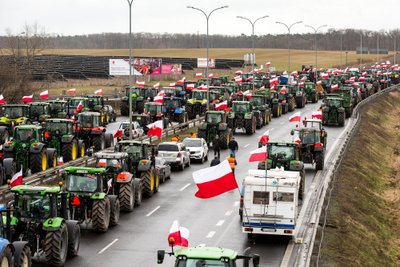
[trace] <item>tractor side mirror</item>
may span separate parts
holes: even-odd
[[[253,257],[253,266],[255,267],[259,267],[260,261],[260,256],[258,254],[254,254]]]
[[[290,134],[293,135],[294,135],[294,130],[291,130]]]
[[[12,200],[7,203],[7,208],[9,209],[13,209],[14,208],[15,200]]]
[[[157,262],[158,264],[162,264],[165,256],[165,251],[163,250],[158,250],[157,253]]]

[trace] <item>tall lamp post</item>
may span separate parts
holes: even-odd
[[[129,140],[132,140],[132,99],[131,95],[132,77],[132,55],[133,51],[132,46],[132,27],[131,23],[132,19],[132,8],[133,0],[127,0],[127,1],[129,5],[129,83],[128,87],[129,93],[129,123]]]
[[[317,79],[318,63],[318,57],[317,59],[318,55],[317,42],[317,34],[318,30],[324,27],[327,27],[326,23],[325,25],[322,25],[316,28],[312,26],[308,25],[305,25],[305,27],[312,28],[310,29],[314,30],[315,38],[315,68],[316,70],[315,75],[315,79]]]
[[[342,69],[342,60],[343,44],[343,32],[341,29],[340,34],[340,69]]]
[[[209,11],[208,16],[202,9],[191,6],[187,6],[187,8],[188,8],[200,11],[202,13],[203,13],[206,18],[207,27],[206,42],[206,71],[205,75],[207,80],[206,86],[207,84],[207,110],[209,110],[209,79],[208,75],[209,63],[209,24],[209,19],[212,13],[219,9],[228,8],[228,6],[223,6],[213,9],[210,13]]]
[[[289,26],[286,24],[285,23],[276,21],[277,24],[280,24],[285,26],[288,30],[288,81],[289,83],[290,73],[290,31],[292,27],[293,26],[297,24],[299,24],[303,22],[301,21],[300,21],[293,23]]]
[[[396,54],[397,50],[396,41],[396,36],[397,35],[393,34],[394,44],[394,54],[393,63],[395,66],[396,62]]]
[[[270,16],[266,15],[258,18],[252,22],[251,20],[245,17],[241,16],[237,16],[237,18],[243,19],[248,21],[251,24],[252,28],[252,61],[251,63],[252,67],[252,71],[254,71],[255,51],[254,53],[255,39],[254,30],[255,24],[258,20],[263,19],[268,17]]]
[[[360,34],[360,42],[361,54],[360,67],[360,71],[361,71],[363,63],[363,31],[361,31]]]

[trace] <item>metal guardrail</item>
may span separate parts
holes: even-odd
[[[40,185],[54,180],[60,177],[60,173],[63,168],[70,166],[80,166],[89,164],[94,163],[94,157],[85,156],[85,157],[70,161],[63,164],[47,170],[24,178],[24,184],[33,185]],[[189,128],[197,125],[204,121],[204,117],[200,117],[181,124],[175,125],[164,130],[161,139],[182,131]],[[13,195],[9,191],[8,185],[4,185],[0,187],[0,202],[4,203],[8,199]],[[141,136],[133,140],[142,141],[148,140],[150,143],[159,139],[158,137],[150,136]],[[114,146],[108,148],[102,151],[114,151]]]

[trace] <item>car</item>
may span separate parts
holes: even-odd
[[[190,165],[190,153],[183,143],[179,142],[175,142],[171,141],[173,142],[163,142],[159,144],[158,143],[157,151],[157,155],[162,158],[169,164],[173,167],[177,167],[179,169],[183,171],[186,166],[189,167]]]
[[[159,157],[155,157],[155,165],[157,173],[159,177],[161,183],[165,183],[163,182],[167,179],[170,179],[171,175],[171,167],[163,158]]]
[[[117,117],[116,113],[114,109],[111,105],[105,105],[104,107],[105,111],[108,116],[108,122],[114,122],[116,121],[116,117]]]
[[[204,161],[208,160],[208,146],[206,142],[203,138],[184,138],[183,143],[188,150],[189,148],[190,154],[190,158],[192,161],[197,160],[201,162],[202,163],[204,163]]]
[[[129,138],[129,126],[130,122],[128,121],[123,121],[125,122],[121,122],[121,123],[118,130],[119,131],[122,133],[122,136],[117,137],[118,142],[119,141],[124,140],[128,140]],[[132,136],[133,138],[137,138],[143,135],[144,135],[144,130],[137,121],[133,121],[132,124]]]

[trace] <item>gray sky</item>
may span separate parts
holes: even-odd
[[[204,15],[198,11],[186,8],[187,5],[198,7],[208,13],[213,9],[227,4],[228,8],[217,11],[210,16],[210,34],[226,34],[230,35],[251,34],[251,26],[249,22],[236,18],[239,14],[252,20],[268,14],[270,17],[256,22],[255,35],[286,33],[288,29],[274,22],[279,21],[289,24],[301,20],[304,24],[296,25],[292,28],[292,33],[302,33],[310,31],[303,25],[308,24],[315,27],[325,24],[330,28],[350,28],[374,30],[388,30],[399,28],[396,10],[400,9],[400,0],[298,0],[278,1],[256,0],[143,0],[134,0],[132,8],[133,18],[132,24],[133,32],[172,33],[206,33],[206,20]],[[10,28],[13,33],[18,33],[25,23],[32,24],[36,22],[45,28],[46,32],[65,35],[86,34],[108,32],[129,32],[129,12],[127,0],[0,0],[0,35],[5,34],[5,29]]]

